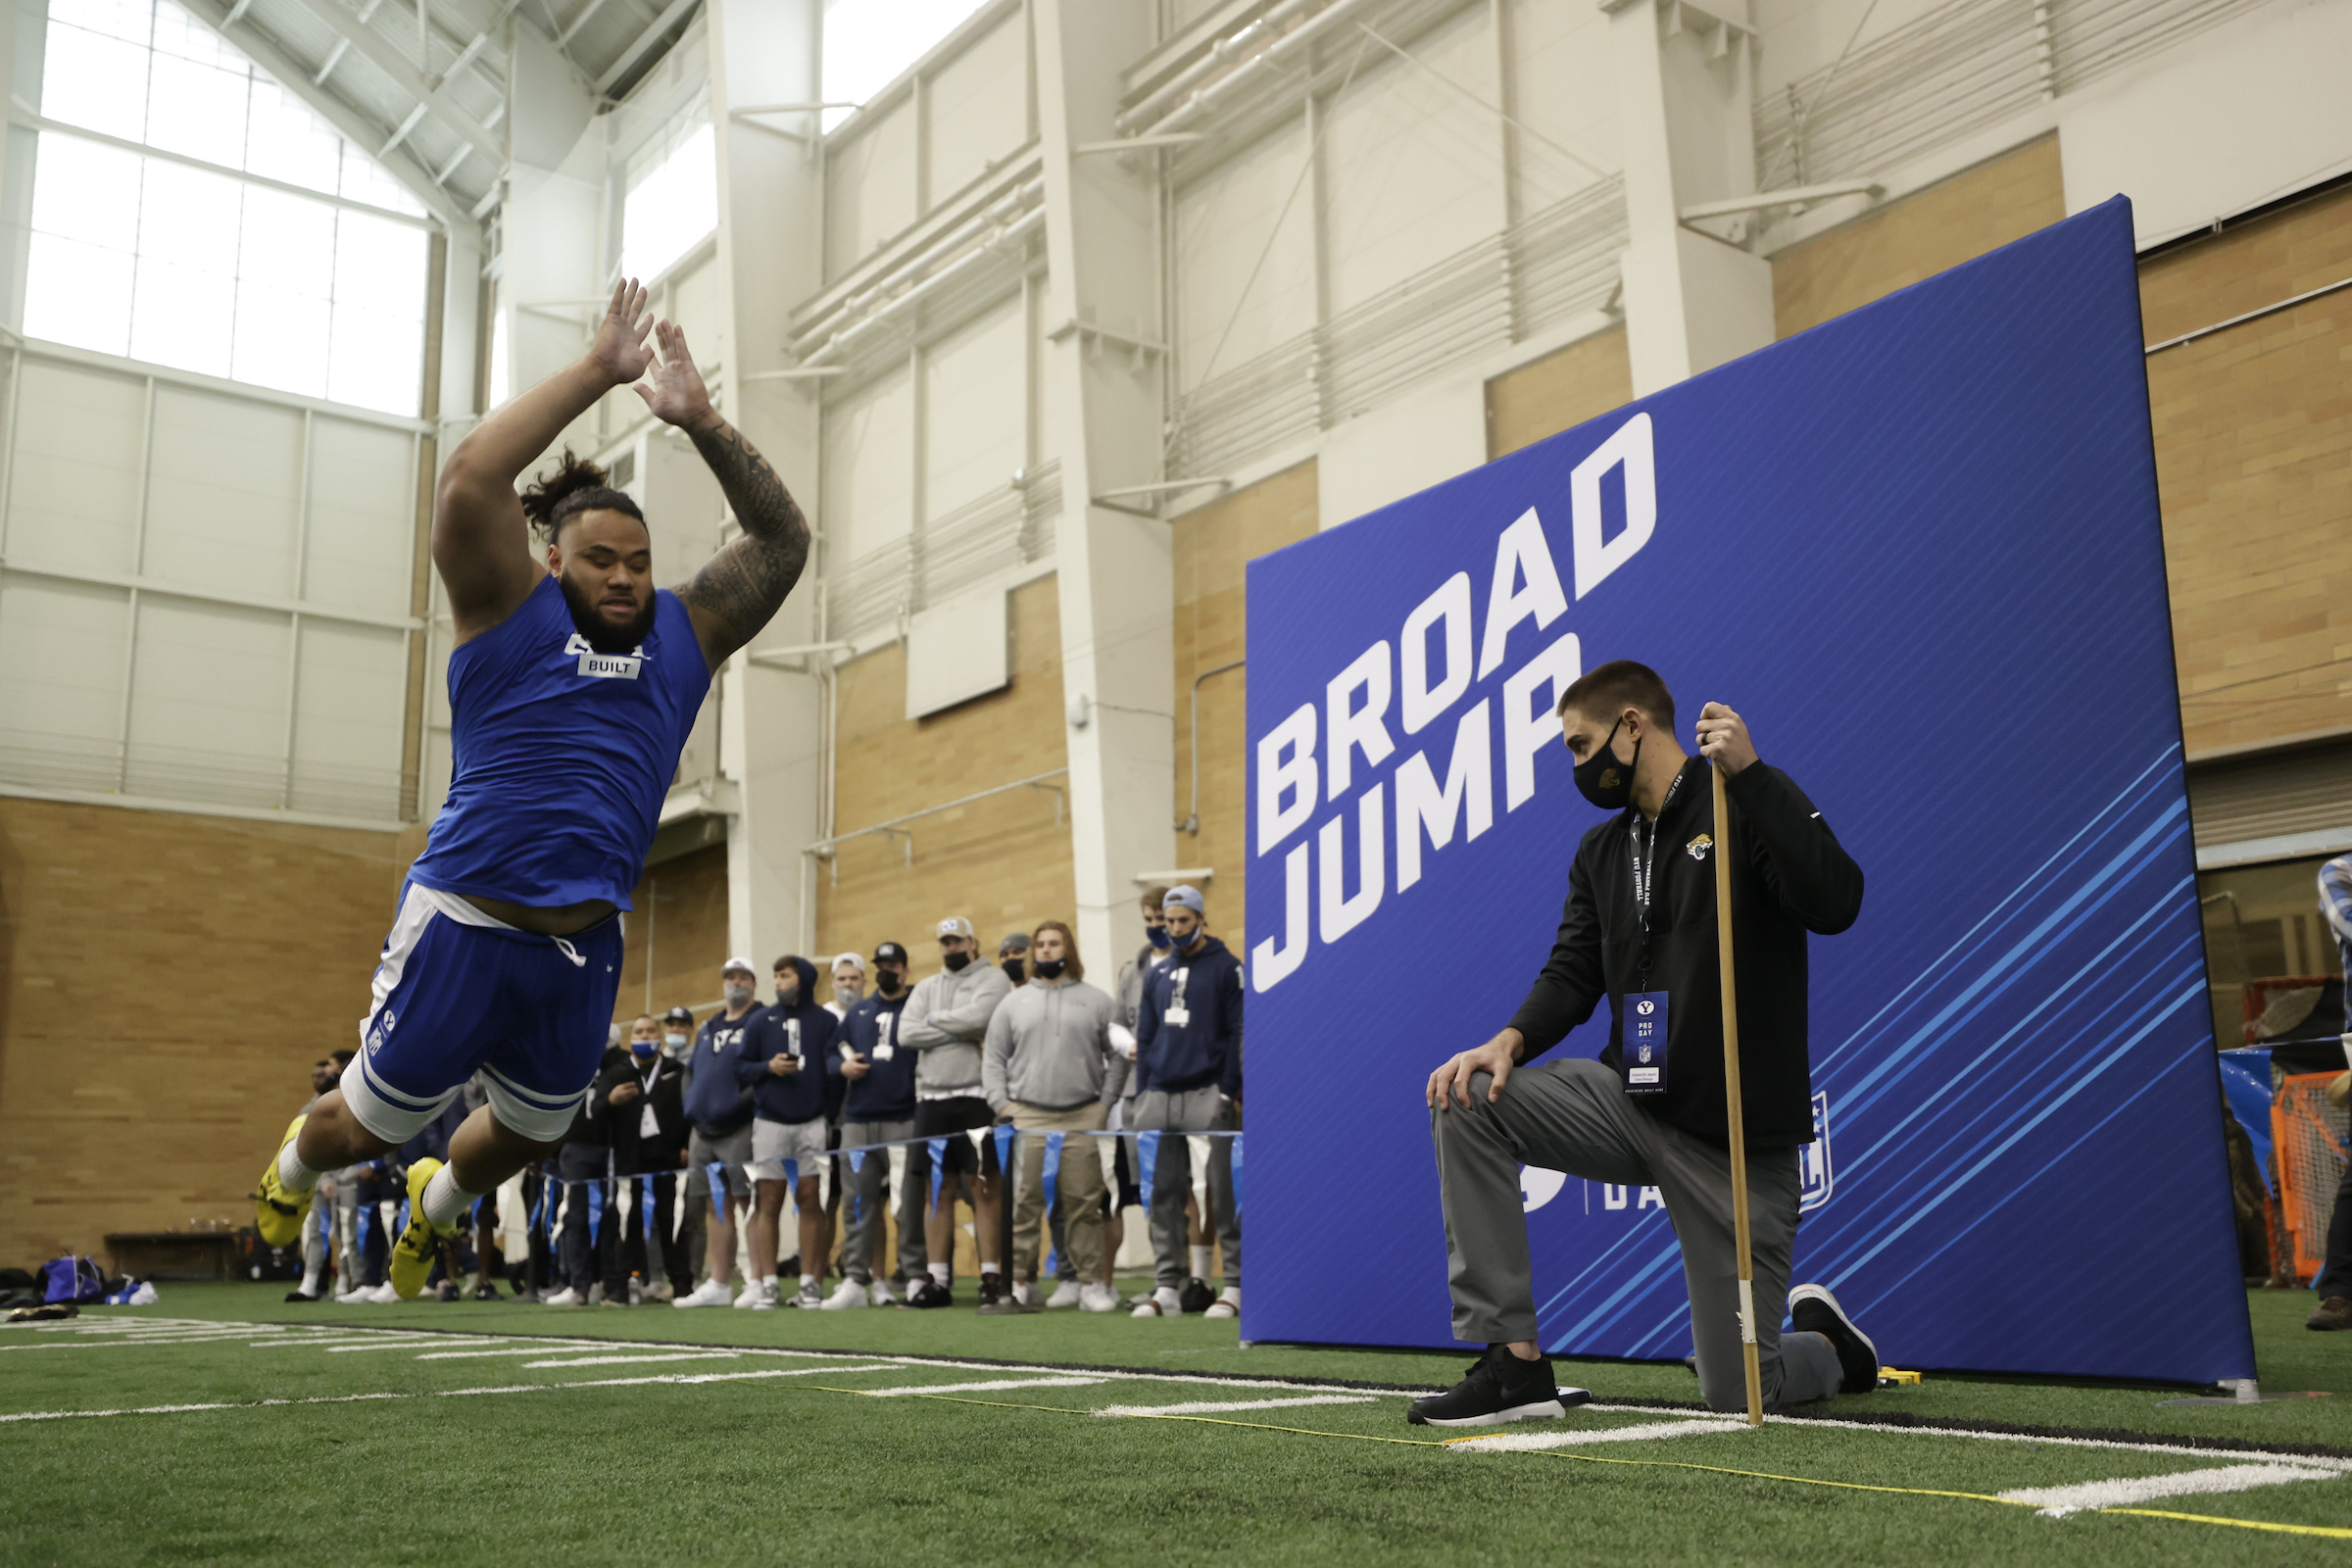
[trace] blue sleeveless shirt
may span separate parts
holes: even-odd
[[[710,683],[710,670],[687,610],[673,592],[658,590],[653,627],[634,655],[598,655],[577,633],[560,584],[552,575],[538,583],[513,615],[454,651],[447,672],[455,754],[451,788],[409,878],[427,888],[546,908],[601,899],[626,909],[658,822],[659,813]]]

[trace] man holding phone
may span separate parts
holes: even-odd
[[[920,1280],[926,1272],[921,1171],[909,1180],[907,1141],[914,1136],[916,1054],[898,1043],[898,1025],[908,999],[906,950],[893,941],[876,947],[871,968],[875,992],[849,1009],[826,1069],[848,1085],[842,1127],[849,1233],[843,1260],[844,1281],[821,1304],[831,1310],[895,1303],[888,1282],[875,1276],[883,1262],[885,1185],[899,1208],[900,1273],[906,1281]],[[896,1145],[861,1156],[848,1152],[875,1145]]]

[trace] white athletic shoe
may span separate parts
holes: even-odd
[[[886,1280],[874,1279],[867,1287],[867,1304],[875,1306],[884,1306],[897,1304],[898,1299]]]
[[[814,1281],[805,1281],[800,1286],[796,1294],[787,1304],[802,1309],[822,1309],[827,1303],[819,1284]]]
[[[1034,1282],[1018,1282],[1013,1285],[1011,1293],[1013,1300],[1019,1305],[1025,1307],[1034,1307],[1038,1305],[1037,1295],[1037,1287]]]
[[[868,1289],[854,1279],[844,1279],[831,1296],[823,1299],[819,1304],[824,1310],[837,1310],[865,1307],[870,1304]]]
[[[1205,1310],[1203,1315],[1208,1318],[1237,1318],[1239,1314],[1240,1291],[1238,1287],[1227,1286]]]
[[[338,1294],[332,1298],[339,1304],[361,1304],[371,1303],[374,1299],[374,1292],[370,1287],[359,1286],[349,1291]]]
[[[712,1278],[707,1280],[688,1295],[676,1298],[671,1303],[676,1308],[718,1306],[728,1305],[735,1295],[730,1284]]]
[[[757,1281],[746,1281],[742,1292],[735,1297],[732,1305],[738,1309],[759,1309],[763,1306],[772,1308],[776,1302],[768,1296],[764,1283]]]
[[[568,1287],[555,1295],[544,1298],[542,1304],[553,1306],[571,1306],[583,1304],[583,1298],[578,1290]]]
[[[1078,1305],[1083,1312],[1109,1312],[1115,1310],[1118,1304],[1117,1293],[1110,1286],[1099,1284],[1087,1284],[1078,1291]]]
[[[1083,1292],[1076,1279],[1063,1279],[1043,1304],[1049,1308],[1064,1308],[1081,1304]]]
[[[396,1304],[402,1299],[388,1278],[385,1282],[368,1295],[368,1299],[376,1304]]]
[[[1164,1316],[1176,1317],[1181,1315],[1179,1293],[1173,1288],[1157,1288],[1150,1297],[1140,1299],[1130,1316],[1141,1318]]]

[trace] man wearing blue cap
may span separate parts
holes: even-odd
[[[1148,975],[1137,1022],[1135,1128],[1177,1135],[1160,1139],[1148,1194],[1155,1265],[1155,1289],[1133,1310],[1136,1317],[1177,1315],[1188,1277],[1186,1200],[1192,1184],[1191,1153],[1183,1135],[1226,1131],[1238,1127],[1242,1083],[1243,987],[1240,959],[1206,930],[1204,901],[1196,887],[1179,884],[1163,900],[1171,955]],[[1218,1139],[1209,1158],[1207,1201],[1223,1253],[1225,1289],[1207,1310],[1213,1316],[1238,1316],[1240,1295],[1240,1229],[1232,1199],[1230,1139]]]

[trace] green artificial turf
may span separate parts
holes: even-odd
[[[1298,1397],[1311,1392],[1238,1388],[1203,1375],[1431,1388],[1459,1376],[1463,1356],[1237,1344],[1233,1323],[1054,1313],[1009,1318],[880,1310],[835,1313],[546,1307],[522,1304],[285,1305],[280,1286],[168,1286],[155,1308],[90,1310],[81,1320],[296,1325],[244,1339],[202,1339],[202,1327],[146,1329],[183,1343],[124,1343],[115,1334],[0,1329],[0,1416],[208,1404],[230,1407],[0,1422],[0,1562],[641,1563],[1600,1562],[2292,1563],[2344,1560],[2352,1542],[2104,1512],[2047,1519],[2025,1507],[1916,1494],[1918,1489],[1989,1494],[2247,1462],[2230,1453],[2147,1453],[2029,1436],[2016,1441],[1788,1422],[1537,1452],[1457,1452],[1401,1420],[1403,1397],[1236,1412],[1210,1420],[1102,1419],[1102,1405]],[[2337,1389],[2338,1397],[2242,1407],[2166,1407],[2181,1390],[1932,1375],[1922,1388],[1833,1401],[1819,1413],[1903,1410],[1936,1418],[2352,1448],[2352,1338],[2303,1332],[2308,1295],[2256,1293],[2252,1298],[2265,1387]],[[2148,1507],[2231,1519],[2352,1529],[2352,1473],[2250,1491],[2155,1500]],[[1689,1401],[1696,1387],[1680,1366],[1559,1361],[1559,1375],[1614,1401]],[[1070,1366],[1141,1368],[1148,1376],[931,1396],[871,1397],[859,1391],[1041,1377]],[[1568,1417],[1581,1428],[1653,1424],[1686,1416],[1591,1406]],[[723,1358],[534,1367],[531,1361],[685,1354],[742,1349]],[[964,1368],[874,1360],[875,1356],[960,1358]],[[1915,1491],[1832,1490],[1772,1476]],[[516,1346],[524,1335],[615,1344]],[[405,1342],[371,1338],[385,1330],[436,1331]]]

